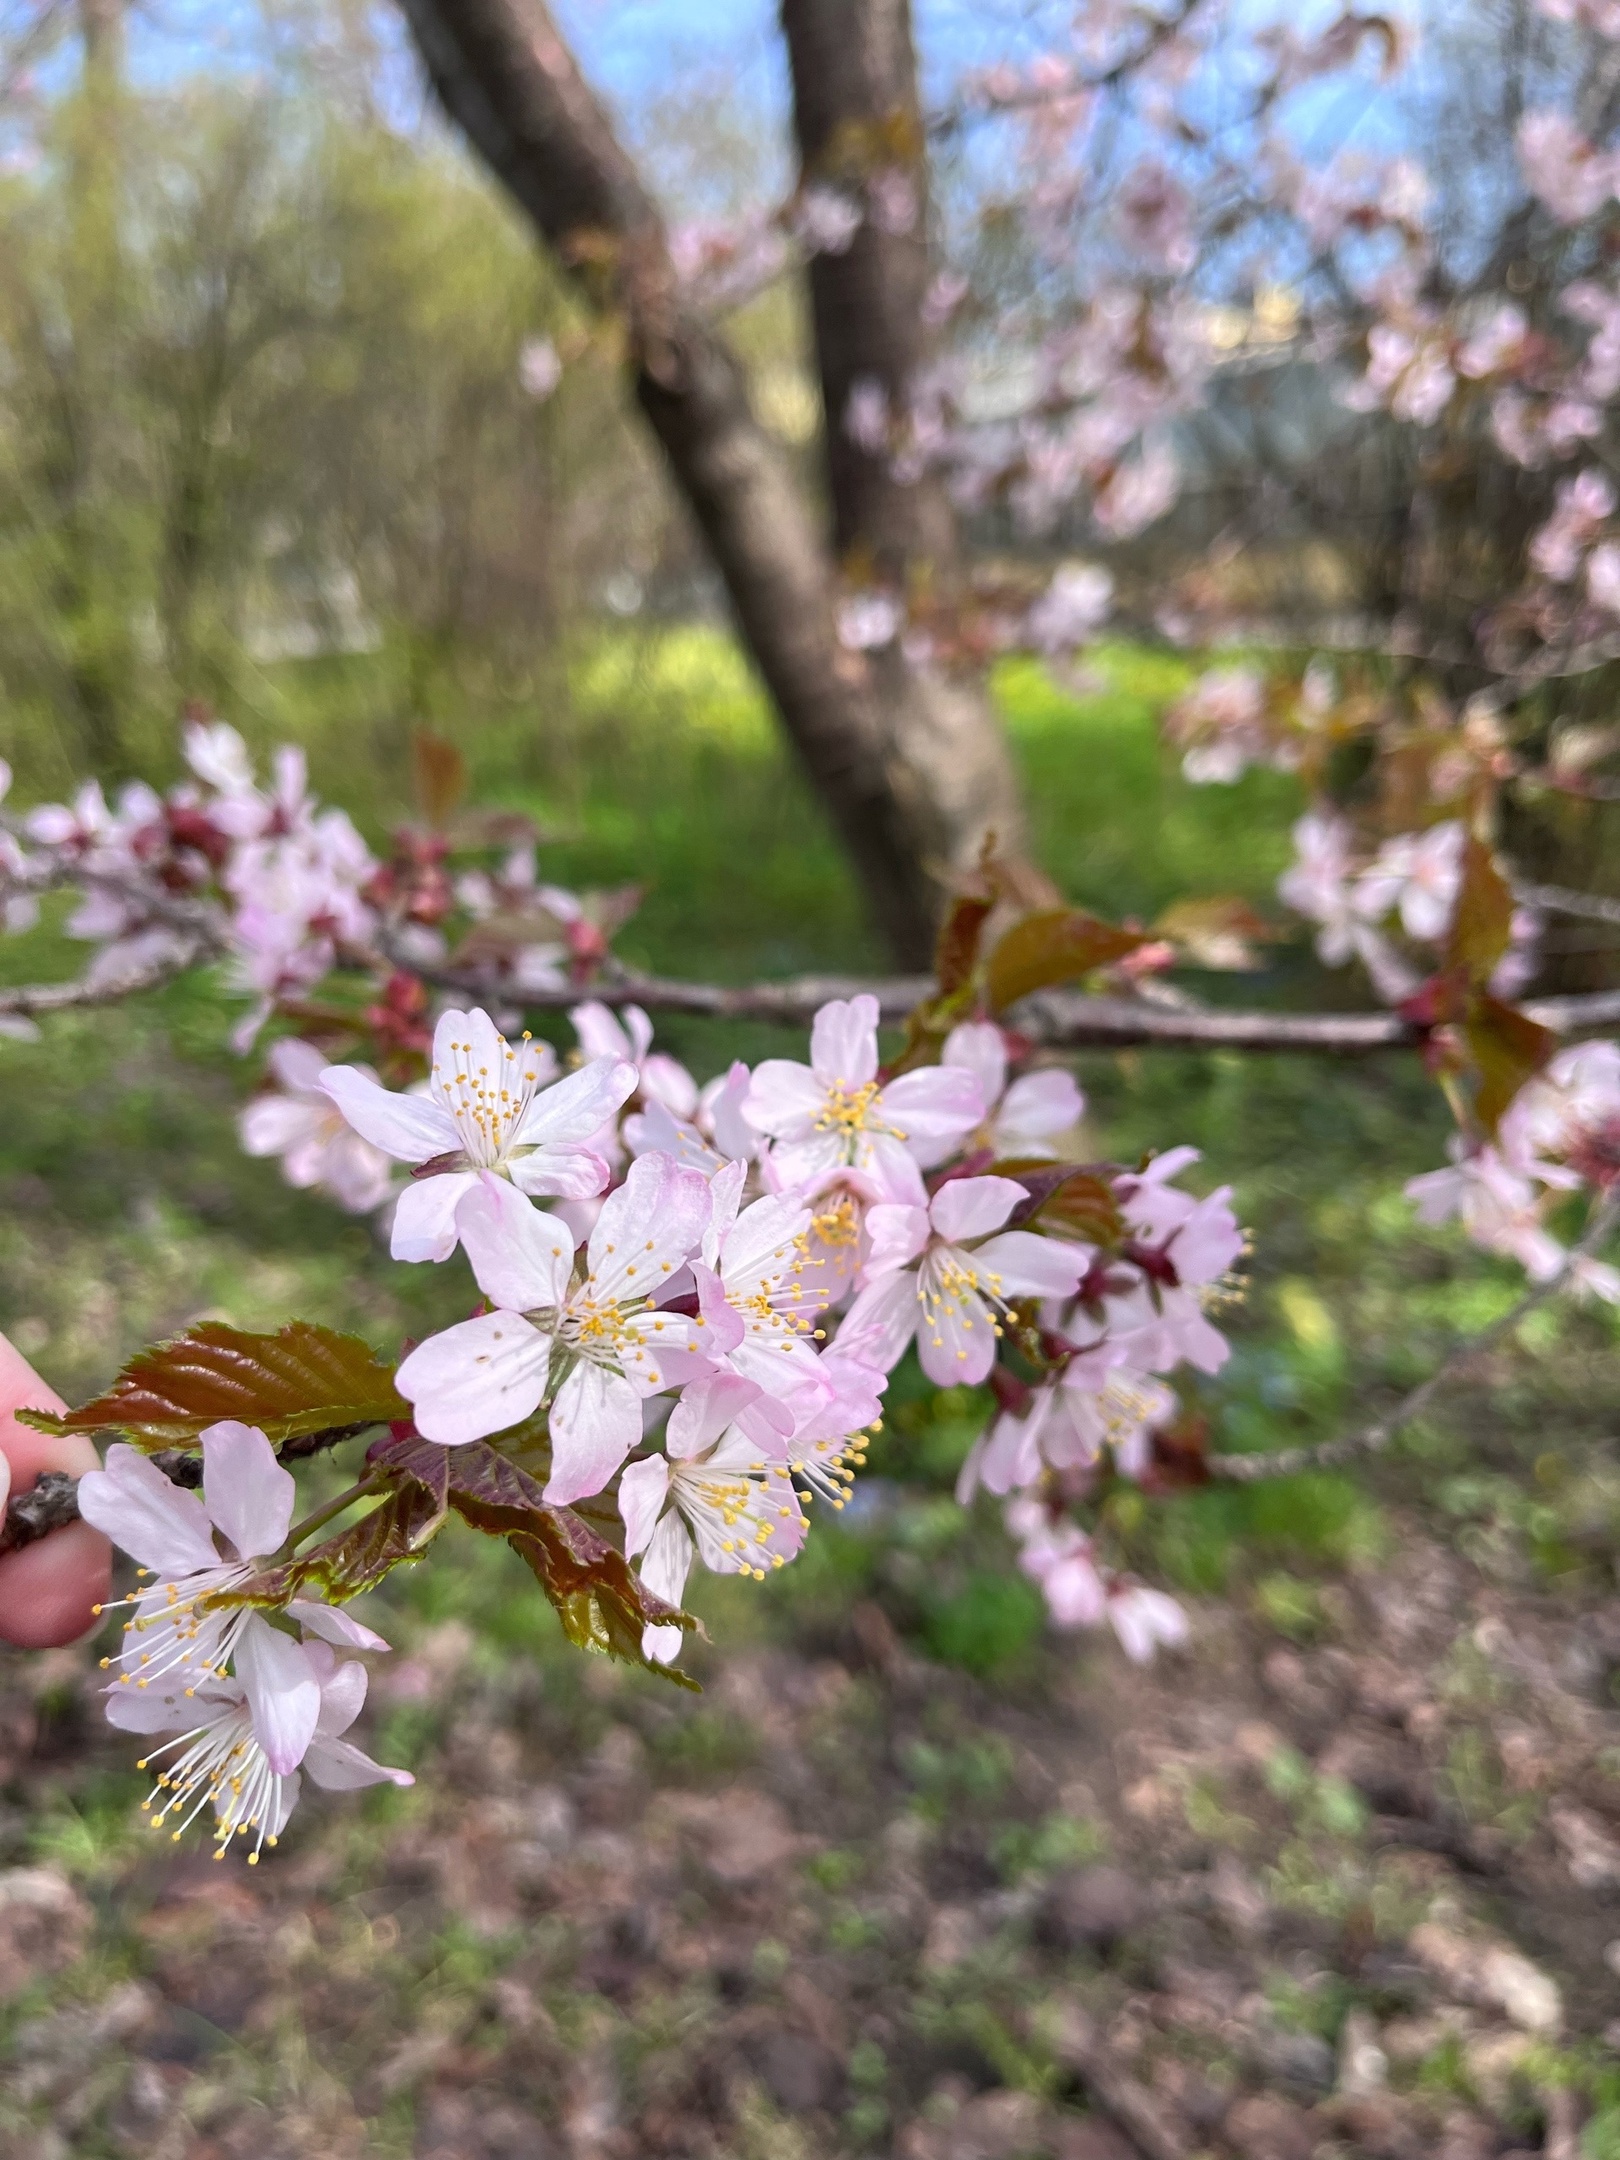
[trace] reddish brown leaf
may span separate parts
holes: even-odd
[[[1557,1048],[1558,1037],[1513,1006],[1485,994],[1474,999],[1463,1030],[1479,1079],[1474,1101],[1475,1114],[1487,1137],[1494,1137],[1501,1118],[1523,1084],[1546,1064]]]
[[[444,1520],[444,1512],[424,1485],[409,1477],[378,1506],[345,1531],[278,1567],[257,1575],[244,1584],[206,1602],[216,1608],[246,1605],[263,1608],[282,1607],[293,1597],[314,1592],[329,1603],[341,1603],[376,1586],[396,1566],[419,1559]]]
[[[447,1508],[449,1500],[449,1465],[450,1449],[423,1439],[412,1431],[401,1435],[392,1435],[373,1444],[367,1455],[368,1465],[383,1470],[391,1479],[412,1480],[429,1492],[441,1513]]]
[[[1471,982],[1484,984],[1510,944],[1514,903],[1512,893],[1489,846],[1470,835],[1465,846],[1461,880],[1449,932],[1445,958],[1447,967],[1464,972]]]
[[[570,1641],[581,1648],[642,1666],[681,1687],[696,1690],[697,1684],[678,1668],[647,1659],[642,1649],[642,1632],[650,1624],[667,1624],[689,1629],[697,1624],[686,1613],[670,1607],[647,1591],[624,1557],[568,1509],[536,1510],[528,1529],[511,1533],[507,1541],[531,1569],[555,1610]]]
[[[109,1388],[86,1405],[58,1416],[42,1412],[23,1413],[38,1429],[59,1433],[119,1429],[142,1446],[194,1445],[207,1426],[231,1418],[260,1428],[273,1443],[346,1433],[408,1417],[408,1407],[394,1389],[392,1368],[380,1362],[362,1340],[299,1320],[272,1335],[247,1333],[219,1323],[205,1323],[132,1359]]]
[[[954,897],[942,921],[936,944],[935,970],[940,998],[948,998],[970,986],[978,963],[980,940],[985,923],[997,902],[994,890],[983,894],[962,893]]]
[[[1013,1160],[995,1161],[986,1174],[1010,1178],[1023,1185],[1030,1198],[1016,1207],[1008,1221],[1011,1227],[1025,1227],[1039,1219],[1039,1226],[1093,1245],[1111,1249],[1125,1238],[1125,1226],[1106,1168],[1059,1163]]]
[[[422,727],[414,732],[411,741],[413,791],[418,810],[427,823],[436,830],[445,826],[465,795],[468,782],[465,761],[459,748],[452,742]]]
[[[1080,910],[1058,908],[1031,914],[1005,932],[990,955],[986,980],[987,1002],[999,1012],[1034,991],[1070,982],[1128,955],[1146,942],[1144,935],[1126,930]]]

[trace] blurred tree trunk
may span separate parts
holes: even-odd
[[[659,213],[542,0],[400,0],[425,64],[443,104],[600,311],[624,319],[638,400],[723,575],[742,634],[861,878],[873,916],[903,964],[925,960],[945,885],[974,861],[987,832],[1016,863],[1025,837],[1018,789],[997,721],[981,692],[924,678],[894,646],[879,654],[847,650],[838,639],[839,560],[777,445],[753,417],[742,366],[680,290]],[[813,299],[824,386],[835,543],[865,567],[905,581],[955,576],[955,541],[945,503],[930,489],[900,490],[880,462],[848,456],[841,428],[850,378],[865,366],[899,391],[920,349],[927,268],[921,223],[908,238],[873,237],[844,279],[823,280]],[[906,10],[804,0],[790,8],[801,142],[826,143],[848,117],[897,108],[913,116],[911,167],[921,195],[922,153]],[[883,17],[872,69],[828,75],[853,18]],[[901,280],[864,325],[854,320],[891,268]]]

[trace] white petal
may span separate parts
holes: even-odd
[[[968,1022],[958,1026],[948,1035],[942,1054],[942,1064],[963,1068],[970,1072],[978,1083],[986,1108],[999,1102],[1005,1088],[1008,1061],[1005,1040],[1000,1028],[989,1022]]]
[[[122,1730],[146,1734],[187,1731],[195,1726],[209,1722],[218,1705],[198,1697],[187,1698],[183,1693],[161,1694],[154,1690],[143,1691],[132,1685],[115,1685],[108,1689],[104,1699],[105,1714],[109,1723]]]
[[[1075,1291],[1091,1263],[1089,1249],[1017,1229],[992,1238],[973,1252],[970,1262],[981,1279],[994,1275],[997,1292],[1009,1296],[1069,1296]]]
[[[926,1376],[938,1386],[977,1385],[986,1378],[994,1361],[997,1338],[991,1309],[973,1291],[961,1291],[922,1310],[917,1336],[919,1361]]]
[[[582,1200],[592,1198],[606,1190],[611,1178],[610,1166],[601,1154],[590,1148],[557,1144],[508,1161],[510,1179],[524,1194]]]
[[[200,1436],[204,1461],[203,1500],[208,1515],[243,1558],[259,1558],[274,1552],[286,1539],[297,1494],[294,1476],[280,1465],[264,1432],[237,1421],[221,1421]]]
[[[665,1441],[670,1458],[683,1461],[694,1457],[713,1447],[723,1433],[762,1394],[758,1385],[737,1374],[725,1373],[706,1378],[686,1388],[670,1415]]]
[[[238,1119],[238,1133],[244,1153],[257,1158],[283,1154],[293,1147],[318,1137],[332,1110],[324,1099],[317,1105],[273,1092],[254,1099],[243,1108]]]
[[[352,1617],[348,1610],[310,1599],[294,1598],[286,1607],[289,1616],[298,1623],[306,1635],[313,1634],[331,1644],[373,1651],[388,1651],[391,1646],[382,1636]]]
[[[413,1180],[401,1192],[394,1213],[390,1248],[393,1259],[416,1263],[446,1261],[454,1251],[457,1243],[456,1211],[463,1197],[476,1185],[476,1174],[470,1171],[436,1174]]]
[[[637,1068],[620,1057],[602,1056],[535,1095],[514,1134],[510,1144],[544,1146],[585,1142],[605,1123],[637,1089]]]
[[[566,1298],[573,1260],[573,1240],[570,1231],[556,1217],[537,1208],[507,1181],[486,1173],[478,1177],[456,1210],[456,1225],[478,1285],[495,1304],[510,1312],[522,1313],[559,1307]]]
[[[951,1178],[939,1188],[930,1206],[930,1216],[936,1232],[953,1243],[985,1235],[1000,1228],[1014,1208],[1027,1197],[1023,1186],[1010,1179],[998,1177]]]
[[[314,1782],[328,1790],[352,1790],[382,1782],[389,1782],[402,1787],[414,1785],[413,1775],[402,1769],[379,1765],[348,1741],[318,1736],[310,1745],[304,1764]]]
[[[742,1116],[755,1131],[790,1139],[808,1138],[825,1103],[826,1090],[809,1066],[795,1061],[768,1059],[754,1069],[747,1095],[742,1102]]]
[[[246,1697],[256,1737],[272,1769],[279,1775],[288,1774],[300,1764],[315,1732],[322,1701],[321,1685],[302,1646],[254,1612],[249,1615],[237,1640],[235,1656],[236,1672]]]
[[[581,1361],[559,1389],[550,1417],[554,1467],[544,1491],[547,1502],[561,1506],[603,1490],[642,1435],[639,1397],[627,1379],[592,1362]]]
[[[588,1244],[589,1274],[597,1296],[627,1302],[636,1297],[652,1295],[699,1247],[712,1210],[707,1181],[700,1172],[682,1168],[669,1156],[651,1153],[633,1161],[622,1186],[607,1198]]]
[[[618,1499],[619,1511],[625,1527],[625,1553],[633,1558],[646,1548],[654,1532],[667,1495],[669,1478],[668,1464],[662,1456],[654,1455],[627,1465],[620,1480]]]
[[[86,1473],[76,1486],[80,1515],[142,1565],[163,1577],[178,1577],[221,1565],[207,1513],[197,1495],[174,1484],[140,1451],[120,1442],[108,1447],[105,1469]]]
[[[694,1549],[690,1533],[678,1516],[670,1512],[661,1521],[642,1562],[641,1579],[651,1593],[668,1605],[679,1607],[690,1570]],[[678,1636],[683,1631],[671,1630]]]
[[[322,1703],[316,1731],[327,1737],[335,1737],[346,1731],[360,1713],[366,1698],[368,1677],[365,1668],[351,1659],[335,1666],[321,1677]],[[314,1647],[324,1650],[329,1647],[324,1643]]]
[[[400,1394],[413,1404],[417,1429],[425,1438],[446,1445],[461,1444],[496,1433],[533,1414],[544,1397],[552,1341],[520,1316],[502,1311],[479,1316],[426,1339],[402,1363],[395,1378]]]
[[[877,1031],[880,1014],[878,999],[865,992],[849,1000],[832,1000],[819,1009],[812,1025],[811,1066],[817,1080],[825,1087],[841,1084],[855,1089],[874,1079],[877,1069]]]
[[[924,1207],[880,1203],[869,1210],[865,1219],[865,1227],[869,1243],[867,1273],[872,1280],[905,1266],[918,1257],[928,1243],[929,1215]]]
[[[996,1132],[1003,1148],[1015,1145],[1019,1138],[1042,1140],[1071,1129],[1084,1114],[1085,1099],[1070,1073],[1055,1069],[1043,1069],[1018,1078],[1007,1090],[996,1117]]]
[[[415,1164],[460,1147],[460,1138],[452,1120],[437,1102],[387,1089],[371,1077],[345,1065],[326,1066],[320,1077],[320,1085],[356,1132],[394,1158]]]
[[[811,1211],[793,1201],[769,1195],[754,1202],[738,1216],[724,1236],[722,1272],[729,1289],[735,1293],[774,1281],[792,1266],[796,1257],[793,1241],[809,1226]],[[733,1176],[739,1193],[747,1166],[737,1162],[713,1180],[717,1198],[728,1175]]]

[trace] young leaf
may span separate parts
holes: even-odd
[[[439,1512],[444,1512],[449,1503],[449,1449],[422,1439],[412,1431],[399,1435],[391,1435],[373,1444],[366,1455],[368,1466],[386,1471],[391,1479],[414,1481],[431,1495]]]
[[[508,1542],[531,1569],[558,1614],[566,1635],[578,1647],[639,1665],[681,1687],[697,1691],[697,1683],[679,1669],[647,1658],[642,1648],[642,1631],[650,1624],[667,1624],[689,1629],[696,1625],[690,1615],[668,1606],[648,1592],[623,1556],[568,1509],[539,1510],[530,1528],[509,1534]]]
[[[413,790],[418,808],[426,823],[436,829],[443,829],[467,792],[468,777],[462,753],[452,741],[419,727],[411,737],[411,753]]]
[[[980,939],[984,925],[997,902],[994,888],[982,894],[960,893],[953,898],[942,921],[936,943],[935,970],[940,999],[948,999],[971,985],[978,961]]]
[[[61,1414],[21,1412],[34,1427],[54,1434],[116,1428],[145,1448],[195,1445],[204,1429],[221,1420],[238,1420],[261,1429],[274,1444],[340,1436],[409,1416],[408,1407],[394,1390],[392,1368],[379,1361],[363,1340],[298,1320],[273,1335],[247,1333],[219,1323],[205,1323],[133,1357],[108,1389],[81,1408]]]
[[[1473,1106],[1477,1118],[1488,1138],[1494,1138],[1500,1120],[1522,1085],[1546,1064],[1557,1047],[1557,1036],[1508,1003],[1482,994],[1473,1000],[1463,1031],[1479,1078]]]
[[[1277,931],[1240,896],[1208,896],[1179,901],[1164,910],[1153,926],[1155,934],[1176,943],[1194,964],[1216,971],[1242,971],[1256,966],[1255,945],[1275,939]]]
[[[1080,910],[1062,908],[1039,911],[1016,923],[1002,936],[989,957],[986,988],[990,1008],[998,1012],[1037,990],[1071,982],[1140,948],[1147,940],[1143,934],[1126,930]]]
[[[1445,959],[1446,967],[1463,972],[1471,982],[1484,983],[1509,946],[1515,901],[1490,847],[1470,834],[1465,845],[1461,879],[1449,932]]]
[[[1111,1249],[1124,1241],[1125,1226],[1106,1167],[1078,1167],[1071,1164],[1011,1159],[993,1163],[987,1174],[1011,1178],[1024,1186],[1028,1199],[1017,1205],[1009,1219],[1010,1227],[1027,1227],[1038,1218],[1040,1226],[1093,1245]]]
[[[426,1487],[410,1477],[358,1522],[322,1544],[206,1602],[216,1608],[245,1605],[263,1608],[281,1608],[293,1597],[313,1591],[330,1603],[341,1603],[375,1586],[396,1566],[419,1559],[445,1518]]]

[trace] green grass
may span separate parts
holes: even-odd
[[[388,1349],[465,1309],[461,1270],[394,1267],[372,1234],[240,1155],[232,1126],[246,1075],[226,1042],[233,1011],[205,983],[188,983],[130,1008],[54,1020],[40,1046],[0,1041],[0,1322],[68,1395],[83,1394],[140,1343],[208,1312],[262,1327],[302,1312],[357,1329]],[[1122,1159],[1185,1140],[1203,1149],[1208,1182],[1230,1182],[1255,1240],[1244,1301],[1226,1316],[1236,1353],[1220,1380],[1187,1387],[1225,1446],[1268,1448],[1333,1432],[1426,1370],[1457,1330],[1478,1327],[1511,1293],[1512,1273],[1413,1223],[1399,1186],[1442,1158],[1448,1118],[1416,1063],[1139,1053],[1082,1057],[1094,1152]],[[642,884],[645,905],[620,942],[628,958],[677,974],[720,979],[880,964],[847,870],[742,657],[716,632],[625,633],[579,656],[549,707],[486,702],[474,716],[435,715],[463,743],[476,802],[529,810],[549,832],[545,873],[567,884]],[[1026,780],[1039,853],[1077,900],[1147,920],[1176,897],[1223,890],[1266,905],[1301,801],[1291,779],[1260,772],[1231,789],[1188,787],[1157,743],[1155,714],[1186,678],[1185,664],[1118,646],[1098,656],[1099,687],[1076,699],[1024,661],[1004,666],[995,685]],[[856,1596],[881,1589],[937,1655],[1012,1674],[1039,1622],[1027,1585],[1009,1576],[992,1510],[968,1526],[939,1502],[988,1409],[983,1397],[933,1392],[898,1375],[873,1479],[917,1496],[892,1515],[814,1539],[806,1559],[762,1591],[708,1582],[698,1600],[723,1633],[764,1612],[790,1628],[834,1626]],[[1122,1508],[1116,1530],[1140,1564],[1198,1591],[1340,1567],[1376,1556],[1382,1529],[1359,1481],[1320,1478]],[[385,657],[278,669],[234,719],[260,750],[291,734],[307,744],[316,789],[350,809],[375,841],[404,810],[408,739],[400,682]],[[1591,1375],[1616,1338],[1611,1319],[1563,1311],[1545,1315],[1533,1375],[1492,1405],[1496,1430],[1575,1450],[1564,1482],[1516,1514],[1490,1495],[1466,1504],[1556,1563],[1595,1544],[1620,1507],[1574,1460],[1604,1415]],[[462,1620],[508,1651],[531,1649],[543,1613],[499,1552],[471,1566],[414,1570],[403,1593],[427,1621]],[[1353,1000],[1298,944],[1272,949],[1259,975],[1200,981],[1207,994],[1278,1004]],[[659,1037],[700,1072],[798,1046],[783,1030],[670,1020]],[[67,972],[81,955],[52,928],[0,943],[5,977]],[[1469,1443],[1443,1415],[1413,1443],[1424,1477],[1461,1470]],[[26,801],[48,767],[0,731]]]

